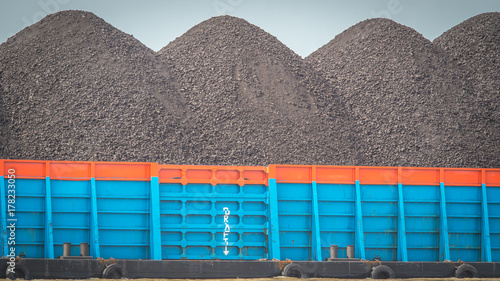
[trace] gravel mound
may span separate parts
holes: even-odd
[[[416,31],[391,20],[378,18],[363,21],[348,29],[305,59],[335,85],[343,101],[351,110],[357,126],[353,129],[360,138],[357,148],[361,165],[421,166],[490,167],[499,165],[497,153],[491,146],[486,149],[480,145],[484,140],[477,132],[475,126],[480,118],[475,113],[477,109],[471,85],[464,78],[462,73],[451,59],[442,49],[426,39]],[[480,154],[476,152],[484,149],[485,154]]]
[[[0,45],[0,100],[4,110],[0,111],[0,158],[91,161],[142,161],[178,164],[236,165],[301,164],[412,166],[499,167],[498,73],[498,13],[477,16],[452,29],[432,43],[412,29],[385,19],[370,19],[351,27],[304,60],[273,36],[242,19],[226,16],[212,18],[197,25],[156,53],[91,13],[79,11],[65,11],[50,15]]]
[[[499,166],[500,150],[500,12],[494,13],[484,13],[471,18],[452,28],[434,40],[434,43],[444,49],[458,65],[461,71],[463,71],[466,80],[473,86],[476,103],[470,110],[476,111],[480,115],[481,119],[476,125],[477,127],[476,132],[483,135],[481,146],[476,152],[485,156],[496,155],[496,162],[495,166]]]
[[[157,54],[132,37],[118,30],[91,13],[79,11],[65,11],[50,15],[39,22],[21,31],[0,46],[0,97],[3,109],[0,118],[2,126],[2,149],[0,158],[55,160],[153,161],[182,163],[185,159],[179,148],[184,139],[181,133],[186,124],[183,99],[173,89],[168,67],[162,63]]]
[[[304,62],[302,58],[289,49],[273,36],[242,19],[229,16],[221,16],[209,19],[197,25],[159,51],[169,65],[173,65],[173,72],[181,90],[185,95],[188,108],[193,114],[192,121],[197,130],[192,136],[193,141],[185,150],[197,157],[195,163],[252,164],[286,163],[347,164],[353,163],[346,148],[351,144],[347,141],[349,133],[345,126],[349,126],[346,109],[340,104],[334,90],[323,77]],[[330,111],[335,119],[326,114]]]

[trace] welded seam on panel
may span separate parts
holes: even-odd
[[[451,260],[449,244],[448,228],[447,217],[446,204],[445,187],[443,181],[440,184],[440,193],[441,197],[440,206],[440,214],[441,212],[440,221],[440,260],[442,261],[447,260]]]
[[[54,257],[53,231],[52,216],[51,194],[50,177],[47,176],[45,182],[46,180],[45,199],[45,232],[44,255],[45,258],[53,259]]]
[[[313,236],[312,240],[313,254],[315,251],[315,253],[314,257],[316,261],[322,261],[321,244],[320,230],[319,217],[319,211],[317,191],[317,186],[316,181],[312,181],[312,198],[313,202],[312,207],[313,205],[313,225],[312,232]]]
[[[401,183],[398,183],[398,240],[397,244],[398,250],[398,261],[408,262],[407,248],[406,233],[405,218],[404,207],[403,188]]]
[[[356,224],[355,234],[356,240],[356,245],[355,250],[358,254],[358,258],[363,260],[366,259],[365,256],[364,234],[363,227],[362,211],[361,202],[361,190],[359,180],[355,180],[356,198],[356,216],[355,214]]]
[[[489,220],[488,208],[487,195],[486,184],[483,183],[481,187],[482,191],[482,218],[481,241],[481,260],[485,262],[492,262],[491,245],[490,237]]]
[[[150,200],[151,202],[151,210],[150,221],[151,219],[150,228],[150,258],[156,260],[162,260],[161,249],[162,251],[161,244],[162,244],[161,240],[160,217],[160,209],[159,186],[159,177],[151,177],[151,196]]]
[[[6,206],[7,200],[6,202],[5,183],[3,163],[5,163],[2,161],[0,166],[1,170],[0,191],[1,200],[0,204],[1,208],[1,217],[2,245],[3,243],[2,248],[3,252],[2,256],[7,256],[8,254],[7,228],[7,210]]]
[[[91,180],[91,227],[90,236],[91,240],[90,242],[91,246],[90,249],[91,253],[90,254],[94,257],[92,258],[96,258],[100,257],[99,231],[98,224],[97,204],[96,185],[96,181],[94,177],[92,177]]]
[[[279,229],[278,218],[279,220],[278,211],[278,205],[277,186],[276,179],[269,179],[270,205],[270,214],[271,218],[270,221],[271,239],[269,239],[270,246],[271,252],[271,259],[280,260],[280,246]]]

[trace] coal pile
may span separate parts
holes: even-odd
[[[489,147],[482,156],[475,153],[485,148],[479,146],[477,133],[475,127],[479,119],[474,113],[475,100],[471,86],[453,61],[442,49],[426,39],[414,30],[388,19],[370,19],[359,23],[343,32],[305,59],[335,85],[343,101],[351,111],[357,124],[355,130],[360,139],[358,145],[362,165],[431,166],[498,166],[498,153]]]
[[[335,101],[335,95],[322,77],[305,64],[303,60],[272,36],[243,20],[231,17],[218,17],[200,24],[156,54],[129,35],[122,33],[91,13],[76,11],[65,11],[50,16],[21,32],[0,46],[1,78],[0,82],[5,93],[1,98],[7,109],[4,120],[7,144],[1,158],[113,161],[148,161],[164,163],[253,165],[273,163],[332,163],[349,164],[348,151],[340,148],[342,134],[348,134],[341,126],[348,122],[338,122],[338,132],[334,136],[339,142],[326,138],[333,135],[320,120],[326,107],[343,116],[347,116]]]
[[[474,90],[474,98],[476,103],[469,109],[475,111],[482,118],[477,122],[475,133],[481,136],[481,144],[476,153],[484,158],[488,158],[492,155],[496,155],[495,161],[491,164],[497,167],[500,160],[500,69],[500,12],[493,13],[485,13],[471,18],[452,28],[434,40],[434,43],[444,49],[458,65],[460,70],[464,72],[465,79],[471,84]]]
[[[177,149],[184,140],[181,134],[185,115],[181,97],[173,90],[168,67],[162,64],[157,54],[132,37],[118,30],[91,13],[78,11],[65,11],[48,16],[39,22],[23,30],[0,46],[0,76],[2,112],[2,149],[0,158],[56,160],[157,161],[181,162],[185,160],[182,153]]]
[[[349,133],[344,126],[349,125],[348,115],[343,105],[338,102],[336,93],[324,78],[310,67],[296,54],[268,33],[242,19],[229,16],[222,16],[207,20],[197,25],[159,51],[169,65],[173,66],[172,70],[179,84],[180,91],[184,93],[189,111],[193,112],[192,121],[197,130],[192,136],[193,142],[185,149],[200,158],[194,160],[198,163],[253,164],[284,163],[298,164],[303,163],[328,163],[353,164],[347,149]],[[335,113],[335,119],[329,118],[325,112]]]
[[[0,46],[0,101],[4,107],[0,114],[0,158],[93,161],[142,161],[177,164],[240,165],[266,165],[271,163],[300,164],[474,167],[498,167],[498,123],[498,45],[492,44],[491,33],[498,37],[498,22],[490,17],[467,24],[485,30],[481,33],[450,30],[432,44],[414,30],[385,19],[368,20],[351,27],[304,60],[265,31],[241,19],[228,16],[215,17],[197,25],[156,53],[129,35],[118,30],[90,12],[66,11],[50,15],[18,33]],[[467,44],[471,37],[481,45]]]

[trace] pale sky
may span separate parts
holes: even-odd
[[[307,56],[351,26],[365,19],[376,17],[385,17],[415,29],[430,41],[450,28],[471,17],[481,13],[500,11],[500,0],[352,0],[348,1],[326,0],[200,0],[169,0],[165,1],[155,0],[136,1],[128,0],[0,0],[0,43],[2,43],[25,27],[38,21],[48,14],[63,10],[83,10],[92,12],[123,32],[131,34],[148,47],[157,51],[198,23],[215,16],[227,14],[242,18],[272,34],[302,57]]]

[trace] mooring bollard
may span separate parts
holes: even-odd
[[[80,256],[89,256],[89,247],[88,243],[81,243],[80,246]]]
[[[63,256],[66,257],[71,256],[71,243],[64,243],[63,246]]]
[[[338,245],[330,245],[330,258],[334,259],[338,258]]]
[[[352,245],[347,245],[347,258],[354,258],[355,254],[354,250],[354,246]]]

